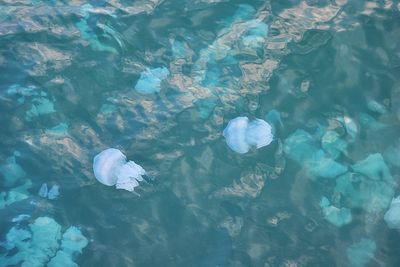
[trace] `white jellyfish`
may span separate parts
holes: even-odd
[[[109,186],[117,185],[116,186],[117,189],[124,189],[132,192],[139,184],[138,182],[143,181],[143,175],[147,175],[144,169],[133,161],[127,161],[126,157],[119,149],[109,148],[96,155],[94,159],[93,166],[94,174],[97,180],[103,184]]]
[[[44,198],[48,198],[49,200],[53,200],[57,198],[58,198],[59,194],[59,186],[57,185],[53,185],[49,190],[47,184],[48,183],[43,183],[39,190],[38,195]]]
[[[249,122],[249,119],[246,117],[237,117],[229,122],[226,128],[224,129],[223,134],[229,147],[233,150],[238,153],[247,153],[250,149],[252,147],[260,148],[269,145],[273,140],[272,128],[268,123],[263,120],[259,119],[254,120]]]
[[[384,219],[387,224],[389,228],[394,229],[400,229],[400,196],[398,197],[393,199],[390,206],[389,210],[385,213],[384,218]]]

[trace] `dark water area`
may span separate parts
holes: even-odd
[[[326,0],[244,1],[210,0],[176,1],[152,0],[126,1],[24,1],[0,1],[0,266],[219,266],[400,266],[400,191],[400,2],[396,0],[374,1]],[[141,166],[145,174],[131,174],[141,169],[121,161],[116,165],[108,165],[111,155],[98,168],[93,166],[95,157],[108,148],[117,148],[129,160]],[[99,177],[121,179],[128,174],[130,180],[106,186]],[[129,165],[131,169],[125,172],[118,168]]]

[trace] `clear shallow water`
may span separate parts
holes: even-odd
[[[134,1],[50,2],[46,4],[36,1],[2,1],[0,13],[0,141],[2,207],[0,211],[0,234],[3,242],[11,229],[31,229],[39,217],[53,218],[63,234],[72,226],[78,227],[89,244],[72,258],[80,266],[399,266],[399,232],[389,229],[383,218],[392,197],[398,196],[399,167],[400,71],[400,5],[398,1]],[[93,175],[92,162],[95,155],[109,147],[119,148],[130,159],[141,165],[153,179],[135,189],[140,196],[100,184]],[[222,134],[229,121],[238,116],[268,120],[274,127],[274,141],[265,147],[240,155],[229,148]],[[145,69],[167,68],[169,76],[159,84],[160,88],[146,95],[134,89]],[[321,202],[325,196],[333,207],[350,210],[351,220],[342,218],[342,224],[326,218],[329,211]],[[38,193],[43,183],[59,186],[60,196],[56,199],[42,198]],[[16,251],[2,247],[2,259],[11,257]],[[289,142],[294,135],[305,146],[296,147]],[[50,251],[42,262],[46,263],[56,254]],[[60,250],[61,238],[56,238],[56,252]],[[12,219],[22,214],[28,214],[18,222]],[[335,165],[329,159],[345,168],[345,174]],[[32,255],[39,250],[31,241],[33,249]]]

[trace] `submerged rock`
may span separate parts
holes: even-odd
[[[110,186],[116,185],[116,189],[124,189],[130,191],[134,191],[134,188],[138,186],[140,181],[144,181],[142,176],[146,174],[145,170],[139,165],[138,165],[133,161],[127,161],[126,157],[119,149],[109,148],[96,155],[93,162],[93,168],[96,179],[100,182],[105,185]]]
[[[251,21],[252,26],[251,24],[249,28],[249,29],[242,38],[242,41],[245,46],[258,47],[265,43],[265,38],[267,37],[268,33],[268,24],[255,20]]]
[[[47,217],[38,217],[33,223],[29,225],[29,231],[24,229],[14,227],[10,229],[6,236],[6,241],[4,244],[5,249],[9,252],[16,250],[17,252],[11,255],[0,256],[0,262],[2,266],[16,265],[20,264],[24,267],[39,266],[45,266],[49,259],[55,255],[59,246],[58,243],[61,236],[61,226],[51,218]]]
[[[88,241],[86,237],[82,235],[81,231],[77,227],[71,226],[73,227],[68,228],[64,234],[62,238],[61,249],[57,253],[55,257],[51,259],[47,266],[50,267],[65,267],[69,266],[78,267],[78,265],[73,261],[74,255],[82,253],[82,249],[86,247],[88,243]]]
[[[30,121],[35,117],[42,115],[50,114],[56,112],[54,108],[54,104],[48,99],[44,97],[40,97],[32,99],[32,107],[26,113],[26,117],[25,117],[27,121]]]
[[[79,266],[72,259],[77,253],[81,253],[83,248],[87,246],[88,240],[83,236],[78,228],[74,227],[68,228],[61,238],[61,226],[53,219],[49,217],[38,217],[33,223],[29,224],[28,229],[13,226],[8,232],[6,236],[6,240],[2,245],[6,251],[5,255],[0,255],[0,266],[6,266],[17,265],[22,267],[43,266],[50,266],[54,267],[59,266],[67,267],[74,266]],[[59,243],[62,238],[61,247]]]
[[[388,147],[385,151],[383,156],[386,161],[394,166],[399,167],[400,167],[400,144],[399,140],[392,146]]]
[[[332,205],[331,204],[329,200],[325,197],[324,196],[321,200],[320,205],[324,214],[325,219],[329,222],[338,227],[348,224],[352,221],[352,217],[350,209],[346,208],[338,208]]]
[[[272,129],[270,125],[265,121],[260,119],[256,119],[250,122],[247,117],[237,117],[229,122],[226,128],[224,129],[223,134],[229,147],[233,150],[238,153],[247,153],[250,149],[252,147],[260,148],[269,145],[273,140]]]
[[[285,153],[287,157],[295,161],[306,169],[309,173],[312,179],[318,177],[329,178],[333,178],[345,173],[348,168],[328,156],[323,150],[319,148],[318,142],[307,132],[303,130],[298,129],[285,140],[283,148]]]
[[[48,198],[49,200],[53,200],[57,198],[58,198],[59,194],[59,186],[57,185],[53,185],[49,191],[48,188],[47,183],[43,183],[40,189],[39,190],[38,195],[44,198]]]
[[[322,147],[333,159],[337,159],[342,153],[345,154],[347,153],[347,143],[343,140],[342,140],[337,132],[333,131],[327,131],[323,136],[321,141]]]
[[[367,103],[367,105],[368,109],[372,111],[377,113],[382,114],[386,113],[387,111],[386,107],[382,104],[374,100],[369,100]]]
[[[28,191],[32,184],[30,180],[26,180],[23,184],[20,185],[10,189],[9,191],[4,191],[0,192],[0,209],[4,208],[16,202],[18,202],[28,198],[31,195]]]
[[[136,91],[142,94],[150,94],[158,92],[161,90],[161,82],[168,77],[170,73],[169,72],[167,68],[163,67],[158,67],[160,68],[155,68],[151,69],[147,68],[142,72],[138,81],[135,87]]]
[[[66,123],[59,123],[59,124],[49,129],[46,129],[45,133],[50,134],[58,136],[66,136],[68,133],[68,124]]]
[[[352,141],[354,140],[358,133],[358,129],[357,125],[351,117],[345,116],[341,117],[340,115],[340,117],[336,117],[336,120],[342,123],[343,124],[345,129],[346,129],[346,133],[350,136]]]
[[[369,239],[363,238],[359,241],[360,242],[354,243],[347,249],[346,254],[347,252],[347,257],[352,266],[357,267],[362,267],[366,265],[374,256],[375,251],[376,249],[376,245],[374,241]]]
[[[400,196],[398,197],[393,199],[390,205],[390,206],[389,210],[385,213],[384,218],[384,219],[387,224],[389,228],[394,229],[400,229]]]
[[[16,157],[20,154],[16,151],[13,156],[7,157],[6,162],[1,165],[0,166],[0,173],[4,178],[4,186],[10,186],[14,185],[17,181],[24,177],[25,177],[26,173],[25,172],[20,165],[16,162]]]
[[[381,154],[377,153],[376,154],[372,154],[370,155],[365,159],[358,162],[352,166],[352,167],[354,171],[362,174],[374,180],[381,180],[389,182],[393,182],[393,179],[389,169],[386,164]]]
[[[373,154],[353,165],[353,170],[357,173],[347,173],[339,177],[336,181],[336,185],[334,191],[335,195],[341,195],[348,206],[352,208],[363,208],[365,211],[376,214],[386,209],[389,205],[394,195],[395,183],[381,155],[379,154]]]

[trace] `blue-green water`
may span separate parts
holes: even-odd
[[[398,203],[391,200],[399,195],[400,158],[400,2],[396,0],[375,1],[341,0],[229,1],[221,0],[165,1],[161,0],[111,1],[5,1],[0,1],[0,239],[0,265],[9,266],[342,266],[400,266],[400,232]],[[101,184],[93,174],[93,157],[110,146],[119,149],[147,171],[146,181],[140,182],[134,193]],[[232,149],[224,130],[230,121],[238,117],[264,120],[272,126],[273,142],[257,149],[253,145]]]

